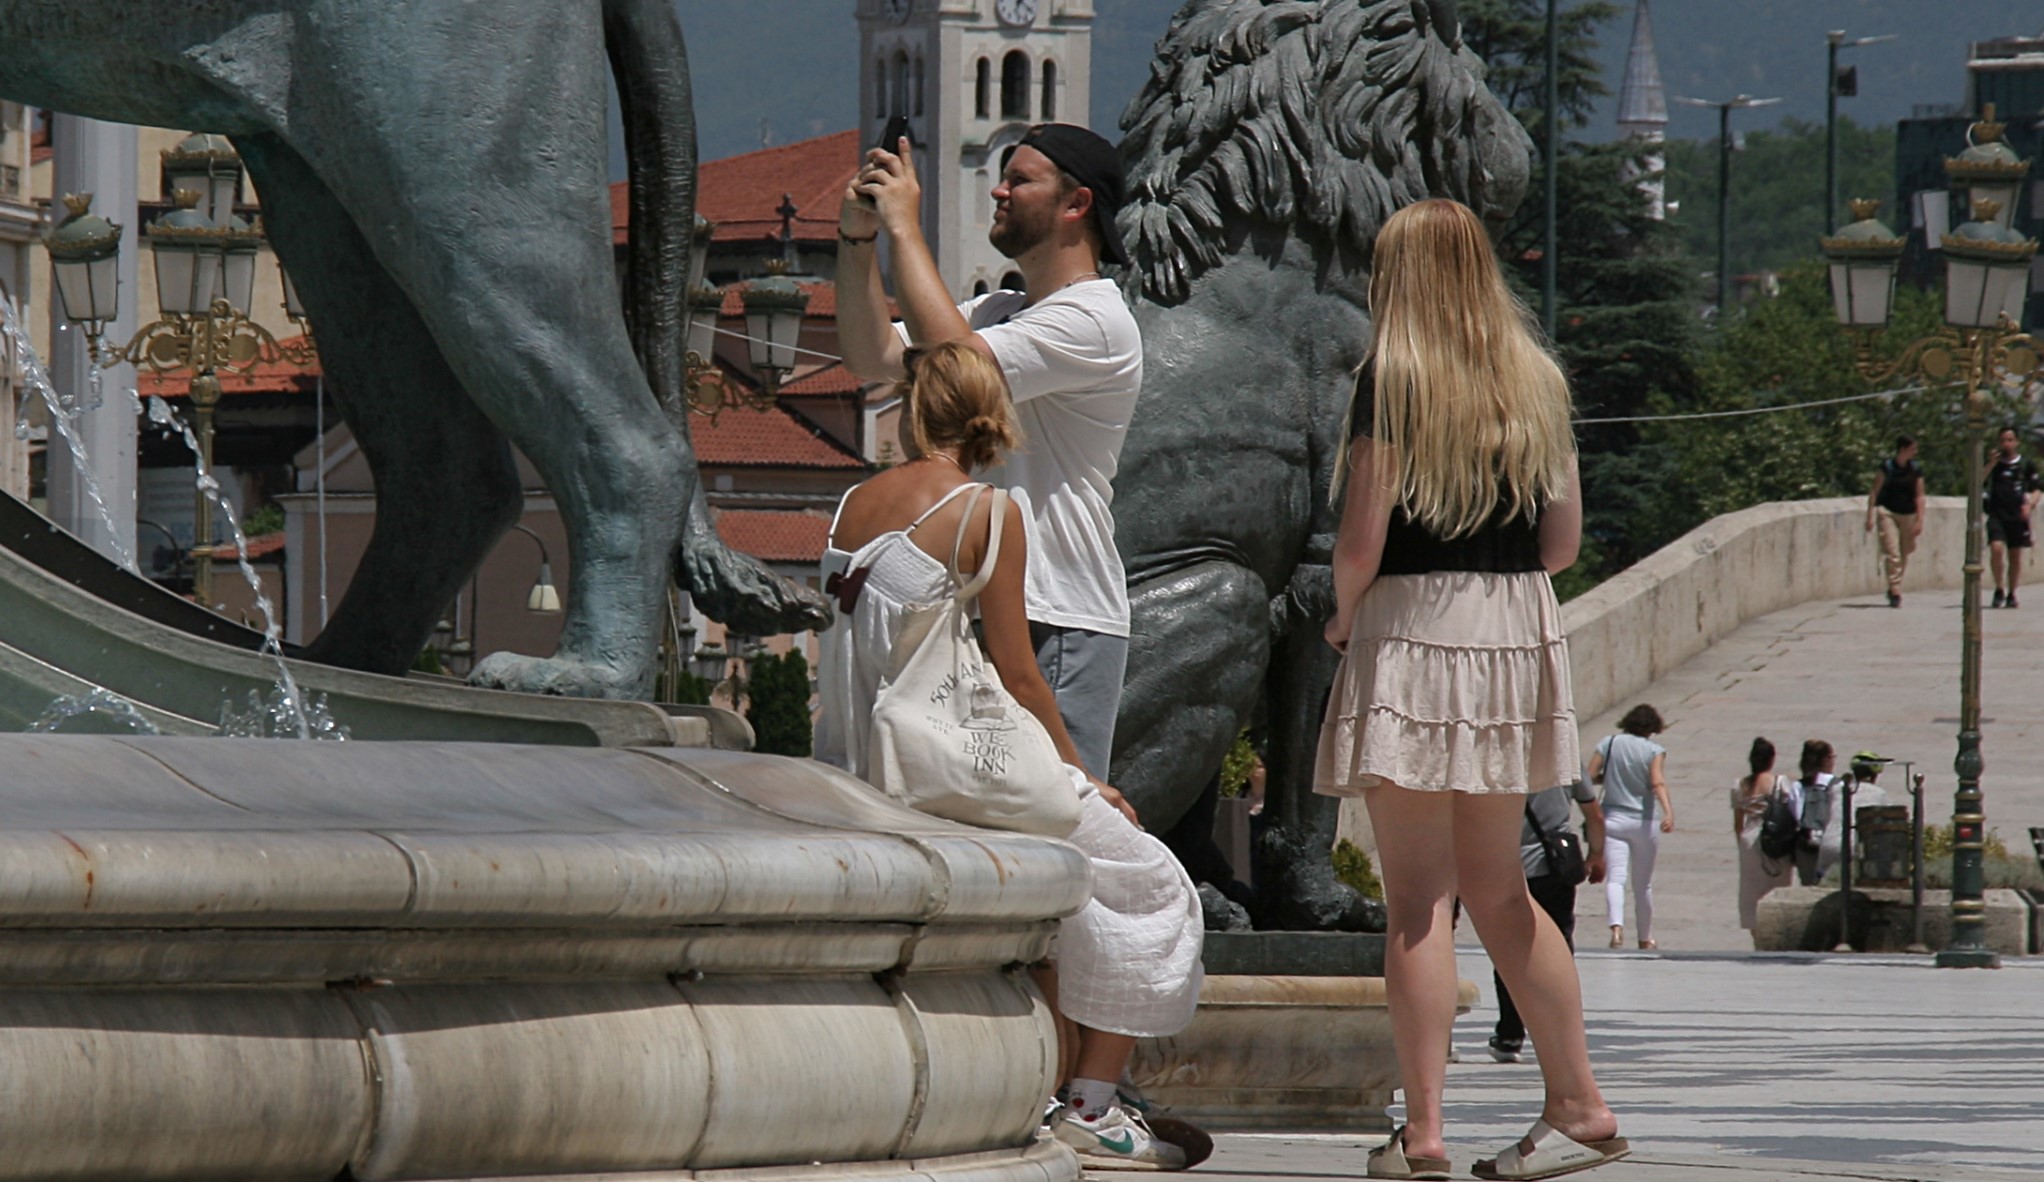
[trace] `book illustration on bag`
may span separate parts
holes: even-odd
[[[1014,756],[1012,740],[1018,725],[1004,705],[999,691],[982,682],[974,687],[972,713],[960,725],[966,733],[965,752],[971,758],[975,772],[983,776],[999,776],[1005,773]]]

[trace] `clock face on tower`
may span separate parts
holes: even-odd
[[[1034,22],[1038,7],[1037,0],[996,0],[996,14],[1003,23],[1012,26],[1027,26]]]
[[[883,0],[882,6],[885,17],[892,22],[898,24],[905,22],[910,14],[913,0]]]

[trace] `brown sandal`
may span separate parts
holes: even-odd
[[[1369,1152],[1366,1177],[1381,1179],[1420,1179],[1444,1182],[1451,1177],[1451,1163],[1446,1158],[1432,1158],[1406,1154],[1404,1148],[1405,1126],[1400,1125],[1383,1146]]]

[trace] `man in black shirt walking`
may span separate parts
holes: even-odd
[[[2022,564],[2022,552],[2032,547],[2031,518],[2044,485],[2036,465],[2021,453],[2017,428],[2004,426],[1997,438],[1997,451],[1986,474],[1986,530],[1991,547],[1991,566],[1995,587],[1991,607],[2018,607],[2017,594]]]
[[[1894,457],[1881,462],[1867,504],[1866,531],[1873,532],[1878,524],[1884,560],[1889,607],[1900,607],[1901,587],[1908,561],[1924,525],[1924,480],[1922,468],[1916,459],[1917,442],[1907,434],[1897,437]]]

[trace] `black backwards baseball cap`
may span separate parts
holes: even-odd
[[[1093,195],[1092,213],[1101,236],[1104,259],[1121,266],[1131,265],[1115,223],[1125,196],[1125,177],[1117,149],[1103,137],[1086,128],[1066,123],[1046,123],[1033,126],[1020,142],[1003,155],[1003,169],[1017,147],[1033,147]]]

